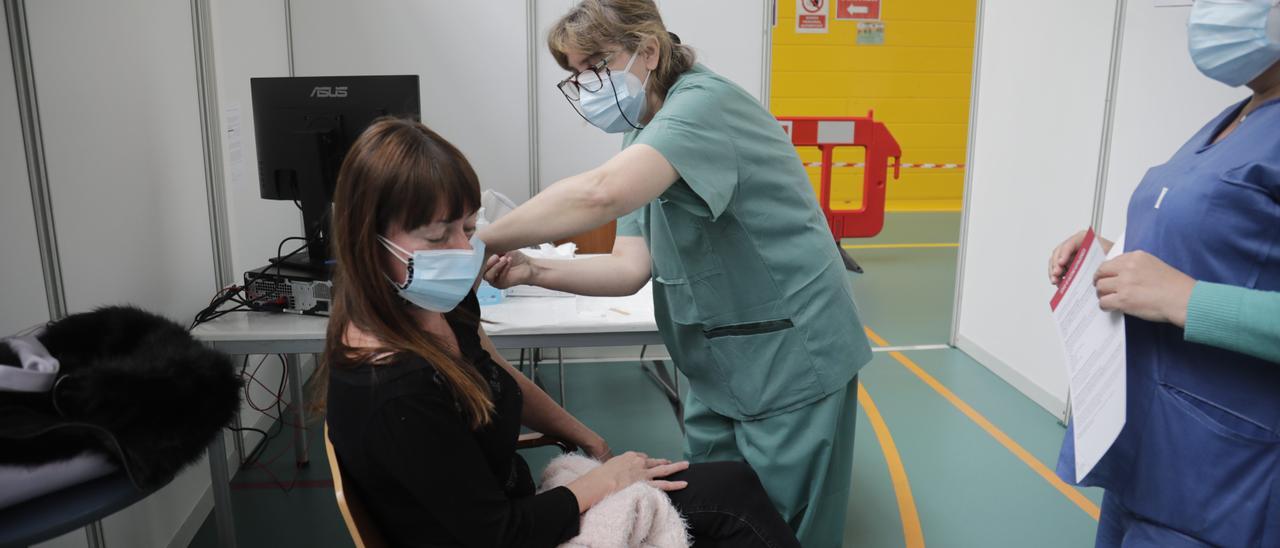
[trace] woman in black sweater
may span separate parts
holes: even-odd
[[[385,538],[395,546],[554,546],[578,535],[579,515],[610,494],[642,480],[666,492],[687,521],[698,546],[800,546],[769,501],[754,472],[744,463],[714,463],[695,466],[629,453],[614,457],[604,440],[566,412],[500,357],[480,326],[478,302],[471,291],[483,260],[483,245],[473,238],[480,191],[474,171],[456,148],[417,121],[388,118],[374,122],[351,147],[341,168],[334,200],[335,299],[321,367],[328,371],[327,410],[330,436],[350,490],[359,494]],[[536,494],[529,467],[514,449],[522,426],[571,441],[604,464],[567,485]]]

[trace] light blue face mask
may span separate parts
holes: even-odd
[[[1280,59],[1280,0],[1195,0],[1188,23],[1188,38],[1190,54],[1196,66],[1207,76],[1231,86],[1245,85],[1263,73]]]
[[[398,284],[388,276],[387,278],[397,289],[401,297],[420,308],[441,313],[452,311],[470,293],[479,275],[484,256],[485,243],[474,235],[470,241],[472,249],[420,250],[410,253],[384,237],[379,236],[380,242],[407,266],[406,284]]]
[[[589,91],[585,88],[597,87],[585,82],[578,101],[580,111],[589,122],[608,133],[619,133],[634,129],[640,129],[639,122],[644,112],[646,101],[645,87],[650,74],[646,74],[644,82],[630,72],[637,56],[633,54],[624,69],[620,71],[608,71],[609,79],[595,91]],[[589,74],[582,77],[594,79],[595,74]]]

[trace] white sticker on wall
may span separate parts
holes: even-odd
[[[851,144],[855,143],[855,122],[851,121],[818,121],[817,141],[821,144]]]
[[[243,146],[242,129],[242,114],[240,102],[230,104],[224,108],[224,132],[226,136],[226,146],[228,161],[228,178],[231,188],[236,188],[242,183],[245,162]]]
[[[885,37],[885,24],[881,21],[858,21],[857,26],[856,45],[883,45]]]

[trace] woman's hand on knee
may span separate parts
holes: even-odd
[[[616,456],[569,484],[569,488],[578,498],[580,510],[584,512],[610,494],[624,489],[637,482],[645,482],[654,487],[664,491],[674,491],[686,488],[688,482],[664,480],[668,476],[688,469],[689,465],[688,461],[674,462],[664,459],[653,459],[642,453],[628,452],[621,455]]]
[[[622,490],[637,482],[644,481],[665,491],[671,491],[684,488],[688,483],[682,482],[665,481],[663,478],[687,469],[689,462],[674,462],[664,459],[649,458],[646,454],[637,452],[628,452],[611,459],[592,472],[598,472],[611,482],[611,492]]]
[[[646,472],[648,476],[647,483],[651,486],[666,492],[682,490],[688,486],[688,481],[672,481],[664,479],[674,474],[685,471],[689,468],[689,461],[672,462],[664,459],[649,459],[647,463],[648,468]]]

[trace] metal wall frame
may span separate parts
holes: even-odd
[[[58,248],[56,227],[51,198],[34,70],[24,0],[4,0],[4,4],[13,70],[14,83],[16,90],[33,208],[50,320],[60,319],[67,314],[66,297]]]

